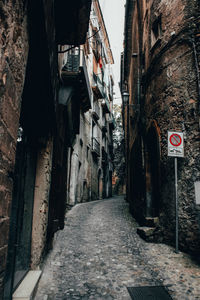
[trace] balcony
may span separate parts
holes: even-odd
[[[102,105],[104,113],[110,113],[110,104],[108,99],[106,95],[104,95],[104,98],[102,102]]]
[[[105,163],[107,162],[108,156],[104,146],[102,148],[102,162]]]
[[[86,64],[84,53],[85,52],[78,47],[73,49],[68,52],[67,62],[63,68],[61,73],[61,77],[63,81],[64,85],[71,86],[75,87],[75,90],[80,92],[78,94],[80,98],[80,105],[82,108],[84,112],[85,112],[91,108],[91,91],[88,74]]]
[[[113,114],[110,114],[109,119],[109,126],[114,130],[115,129],[117,125]]]
[[[102,130],[103,132],[107,132],[107,122],[105,118],[103,118],[102,121]]]
[[[94,119],[99,120],[100,116],[100,108],[97,101],[95,101],[93,107],[92,115]]]
[[[65,45],[81,45],[85,43],[86,39],[86,35],[88,30],[90,13],[91,7],[91,0],[75,0],[71,1],[63,0],[55,0],[55,15],[56,35],[56,39],[58,44]]]
[[[97,98],[97,99],[101,99],[104,98],[104,87],[101,80],[98,75],[97,76],[94,72],[93,74],[92,89]]]
[[[100,156],[100,144],[97,140],[97,139],[93,137],[92,140],[92,153],[97,156]]]

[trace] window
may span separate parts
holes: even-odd
[[[153,47],[155,45],[158,40],[159,42],[162,34],[161,20],[161,16],[160,16],[153,22],[152,26],[151,35],[151,47]]]
[[[93,39],[92,46],[93,52],[95,56],[97,62],[98,62],[100,57],[102,54],[102,45],[101,40],[98,34],[96,34],[96,35]],[[95,31],[93,31],[93,36],[95,33]]]

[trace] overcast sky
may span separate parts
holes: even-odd
[[[119,93],[118,83],[120,79],[120,54],[123,50],[123,40],[124,22],[124,18],[125,10],[124,6],[125,4],[125,0],[99,0],[104,18],[104,19],[109,37],[110,42],[112,51],[113,53],[115,64],[113,68],[115,83],[116,87],[115,88],[116,95],[115,93],[114,98],[116,98],[120,97],[120,91]],[[114,99],[114,103],[118,102],[121,99]]]

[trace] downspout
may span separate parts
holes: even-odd
[[[140,93],[141,89],[140,85],[141,71],[142,52],[142,26],[141,21],[140,4],[138,0],[137,0],[138,14],[138,33],[139,39],[138,46],[139,44],[138,63],[138,70],[137,87],[137,104],[139,107],[140,103]]]
[[[140,104],[140,65],[139,63],[138,69],[138,73],[137,88],[137,104]]]
[[[128,118],[128,104],[125,105],[123,98],[122,96],[123,121],[124,132],[125,150],[124,148],[126,171],[126,194],[124,198],[127,202],[128,200],[128,149],[129,137]],[[128,90],[127,82],[125,82],[125,60],[127,64],[127,55],[128,31],[128,15],[130,3],[130,0],[126,0],[125,9],[124,28],[124,44],[123,59],[123,63],[122,61],[120,62],[124,64],[123,65],[123,74],[120,75],[124,76],[121,78],[122,82],[121,87],[121,93]],[[127,124],[126,122],[127,120]]]
[[[127,180],[126,195],[126,199],[130,204],[130,197],[129,199],[130,193],[130,177],[129,175],[130,167],[128,167],[129,162],[130,164],[129,158],[130,160],[130,133],[129,112],[129,102],[126,104],[127,108],[127,149],[126,158],[127,176]]]

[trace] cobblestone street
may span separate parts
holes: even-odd
[[[145,286],[164,285],[174,300],[189,300],[200,299],[200,267],[192,261],[188,255],[182,253],[176,254],[173,248],[162,244],[147,243],[140,238],[136,232],[138,225],[131,216],[128,209],[128,204],[124,201],[122,197],[115,197],[107,200],[97,201],[76,205],[66,216],[66,222],[64,230],[58,232],[55,237],[53,250],[48,255],[35,299],[38,300],[51,300],[62,299],[71,300],[80,299],[84,300],[91,299],[113,299],[126,300],[131,299],[127,291],[127,287],[140,286]]]

